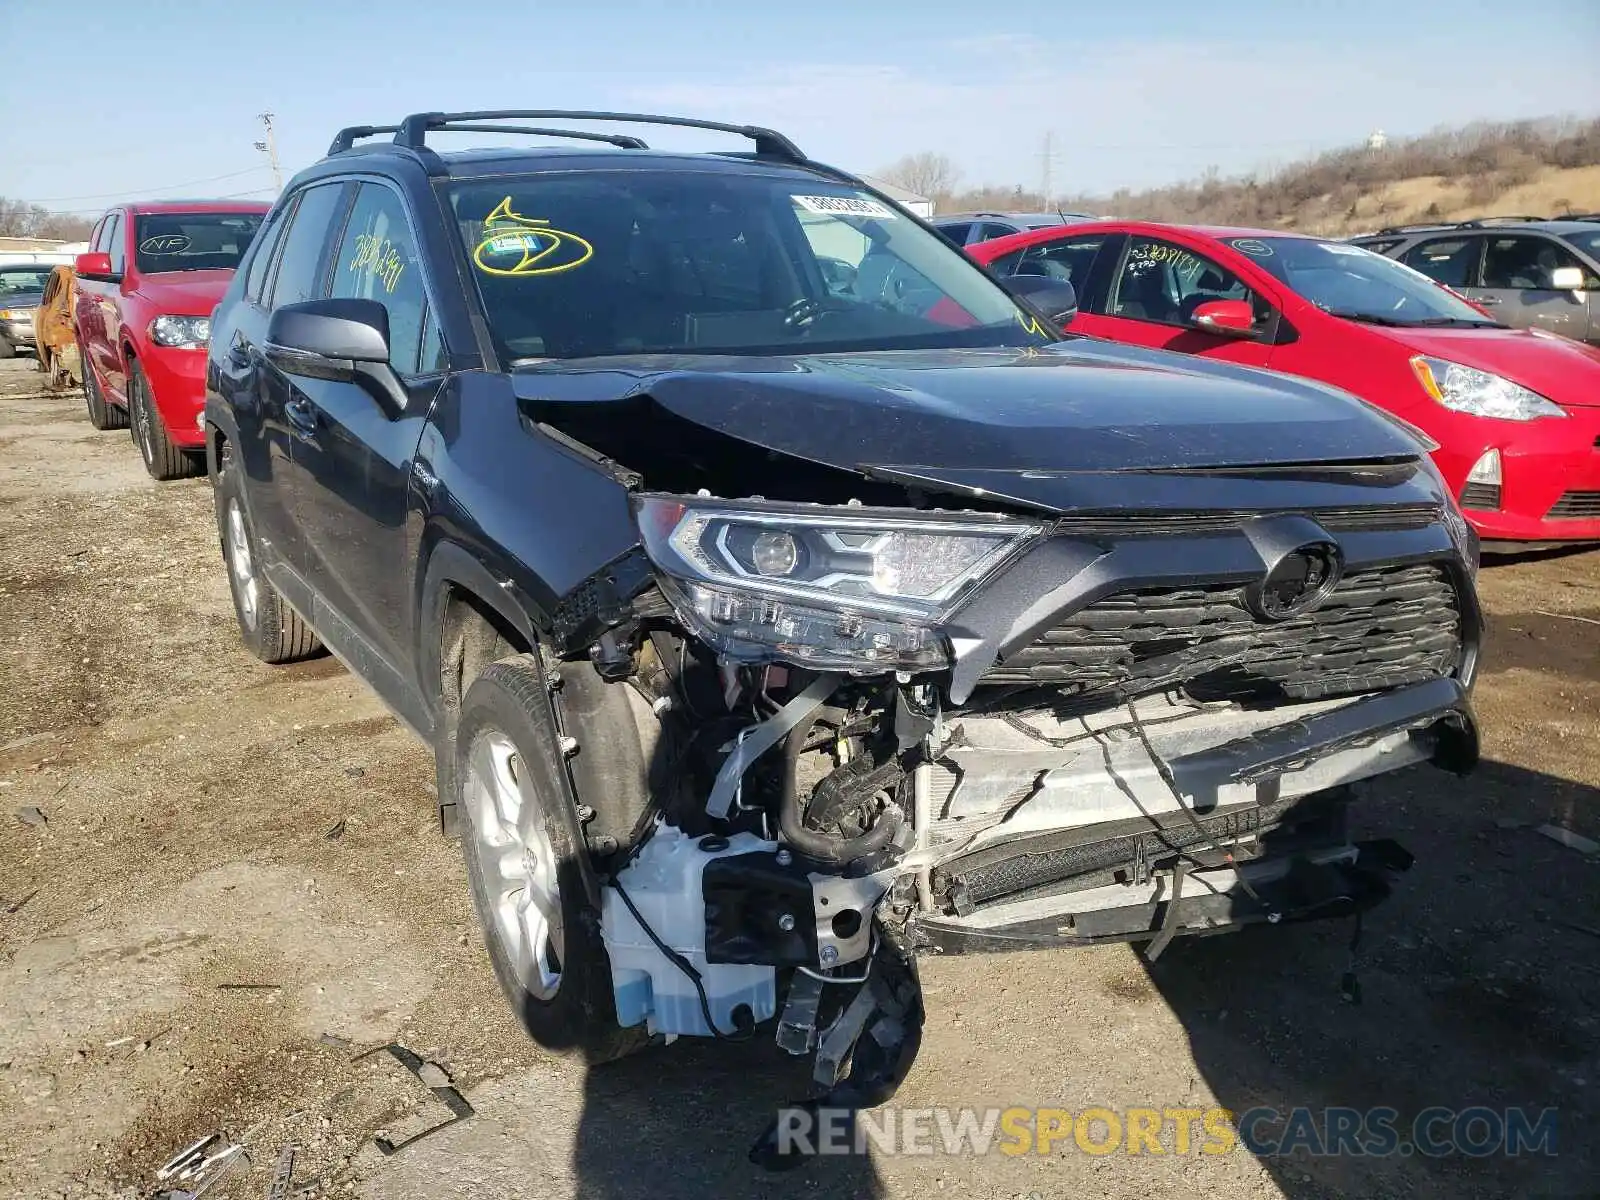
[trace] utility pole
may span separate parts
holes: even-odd
[[[267,153],[274,180],[274,193],[281,192],[282,182],[273,124],[274,114],[269,111],[257,115],[265,128],[265,139],[254,143],[254,149]]]
[[[1046,131],[1043,138],[1042,161],[1042,193],[1044,205],[1048,208],[1051,204],[1052,184],[1053,142],[1053,131]]]

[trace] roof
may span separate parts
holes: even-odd
[[[1467,222],[1401,227],[1364,233],[1355,236],[1360,239],[1407,237],[1438,233],[1520,232],[1524,231],[1543,232],[1560,236],[1597,232],[1600,221],[1588,219],[1566,219],[1555,218],[1547,220],[1524,221],[1513,224],[1500,223],[1484,224]]]
[[[271,201],[212,199],[162,199],[149,201],[137,201],[111,206],[109,208],[126,210],[136,215],[179,213],[221,212],[247,212],[266,213],[271,207]]]

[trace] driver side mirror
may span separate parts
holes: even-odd
[[[1552,290],[1563,291],[1584,291],[1584,271],[1579,267],[1559,267],[1551,271],[1550,278],[1550,285]]]
[[[74,261],[74,271],[77,276],[97,281],[110,282],[120,282],[122,276],[113,270],[110,255],[104,252],[90,252],[76,255]]]
[[[1196,306],[1188,321],[1193,328],[1220,336],[1238,338],[1252,338],[1257,336],[1252,305],[1247,301],[1241,300],[1219,299],[1204,302]]]
[[[1012,276],[1004,281],[1013,294],[1025,298],[1032,306],[1041,310],[1057,325],[1064,328],[1072,322],[1078,312],[1078,300],[1074,286],[1069,281],[1045,276]]]
[[[356,364],[388,363],[389,357],[389,325],[387,309],[378,301],[351,298],[317,300],[283,306],[270,314],[265,349],[269,358],[288,374],[347,380],[354,376]]]
[[[359,384],[370,393],[392,420],[404,411],[407,399],[403,382],[390,364],[389,313],[379,301],[357,298],[331,298],[286,305],[271,313],[263,349],[267,359],[287,375]]]

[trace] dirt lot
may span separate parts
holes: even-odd
[[[1479,696],[1487,764],[1467,782],[1418,769],[1379,787],[1364,808],[1369,832],[1393,834],[1419,856],[1398,895],[1367,924],[1360,1007],[1340,1002],[1348,923],[1275,929],[1175,946],[1152,971],[1127,949],[935,961],[926,966],[929,1032],[898,1105],[1248,1107],[1559,1108],[1556,1157],[1257,1158],[1247,1153],[1091,1157],[1067,1141],[1045,1156],[874,1157],[812,1165],[788,1177],[755,1175],[742,1159],[750,1137],[803,1082],[766,1047],[675,1045],[587,1075],[525,1042],[502,1005],[471,918],[460,855],[435,832],[430,757],[332,660],[268,669],[239,649],[219,559],[207,482],[151,483],[125,434],[93,432],[78,397],[41,395],[27,359],[0,365],[0,1197],[148,1195],[159,1163],[199,1135],[221,1129],[250,1146],[253,1164],[210,1197],[263,1197],[279,1146],[299,1144],[295,1186],[368,1198],[749,1195],[1069,1197],[1597,1195],[1595,1139],[1580,1114],[1600,1112],[1600,861],[1533,832],[1545,821],[1600,839],[1600,551],[1490,564],[1482,580],[1494,627]],[[387,1159],[372,1147],[376,1131],[401,1136],[444,1114],[392,1059],[351,1054],[395,1039],[448,1067],[479,1113]],[[13,815],[31,805],[45,813],[44,826]]]

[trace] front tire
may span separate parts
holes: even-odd
[[[504,994],[529,1035],[543,1047],[594,1063],[620,1058],[646,1044],[643,1027],[624,1029],[617,1025],[609,962],[600,932],[600,915],[588,901],[579,849],[574,840],[576,803],[561,752],[551,699],[540,662],[534,655],[522,655],[491,664],[464,694],[455,735],[453,783],[469,883],[491,962]]]
[[[224,445],[214,496],[219,530],[232,598],[243,644],[258,658],[270,664],[282,664],[309,657],[321,651],[321,644],[309,625],[284,600],[263,574],[261,550],[243,502],[237,467],[232,460],[231,447]]]
[[[173,443],[155,405],[149,383],[138,361],[130,357],[128,372],[128,391],[133,440],[139,449],[148,473],[159,482],[194,476],[201,472],[197,457]]]

